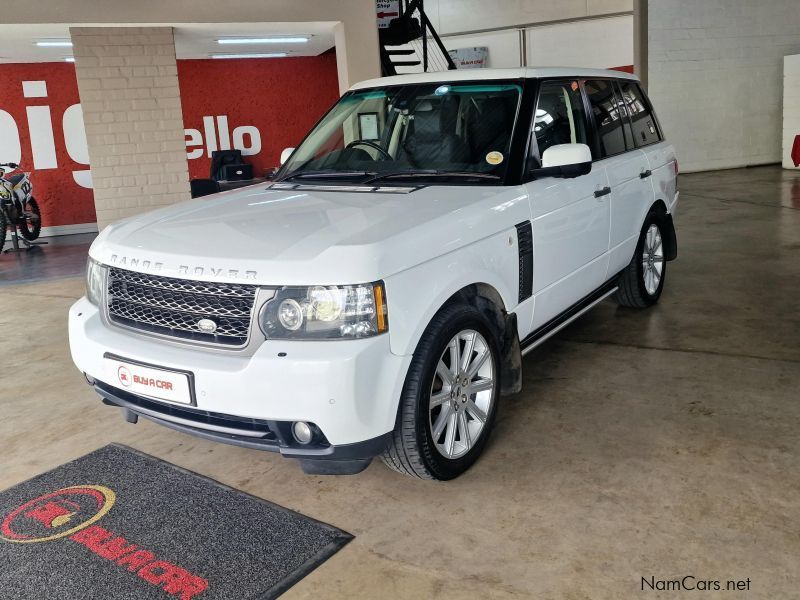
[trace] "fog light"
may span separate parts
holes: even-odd
[[[310,425],[305,422],[295,422],[292,427],[292,432],[293,436],[298,443],[305,445],[310,444],[313,439],[313,431]]]

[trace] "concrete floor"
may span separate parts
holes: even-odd
[[[396,475],[377,462],[359,476],[334,478],[304,476],[294,463],[276,456],[205,442],[146,423],[127,425],[115,409],[103,407],[69,360],[65,323],[67,307],[83,293],[83,281],[72,279],[0,287],[0,319],[3,359],[0,413],[0,488],[5,488],[115,440],[350,531],[357,539],[285,594],[287,598],[583,598],[685,597],[678,593],[641,592],[641,577],[668,579],[688,575],[711,580],[751,579],[749,598],[797,598],[800,593],[800,401],[800,173],[765,167],[681,176],[682,199],[676,219],[680,259],[669,264],[667,284],[660,305],[643,313],[621,309],[607,301],[525,359],[525,391],[502,402],[495,433],[483,459],[464,477],[446,484],[419,482]],[[703,597],[732,597],[708,592]],[[0,271],[9,258],[0,257]]]
[[[59,236],[39,239],[31,249],[18,252],[9,252],[13,247],[10,235],[7,234],[3,252],[0,256],[0,287],[10,285],[81,276],[85,272],[88,249],[97,233]],[[20,247],[24,247],[20,242]]]

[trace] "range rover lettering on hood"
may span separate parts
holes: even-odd
[[[257,271],[250,270],[242,271],[235,269],[218,268],[183,265],[177,266],[177,274],[181,275],[203,277],[217,277],[236,278],[246,280],[255,280],[257,277]],[[110,259],[111,264],[120,268],[139,269],[149,272],[158,272],[165,268],[163,262],[157,262],[113,254]]]

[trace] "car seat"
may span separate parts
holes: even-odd
[[[425,100],[420,101],[415,108],[405,140],[401,146],[400,159],[405,160],[413,166],[419,168],[453,168],[454,164],[468,162],[468,153],[461,138],[455,133],[458,110],[458,99],[448,98],[439,101]]]

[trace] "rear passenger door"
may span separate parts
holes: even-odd
[[[663,200],[671,213],[676,201],[676,182],[677,166],[673,147],[665,141],[655,114],[649,100],[637,82],[629,80],[620,80],[619,85],[623,101],[626,106],[631,121],[633,138],[637,148],[641,149],[645,153],[652,175],[650,179],[656,199]]]
[[[649,164],[644,153],[635,147],[631,125],[625,104],[621,100],[613,79],[598,79],[584,81],[584,90],[592,111],[597,138],[593,151],[596,168],[603,168],[606,172],[611,190],[610,201],[610,219],[609,256],[607,278],[614,276],[629,263],[634,253],[642,222],[642,212],[653,203]]]

